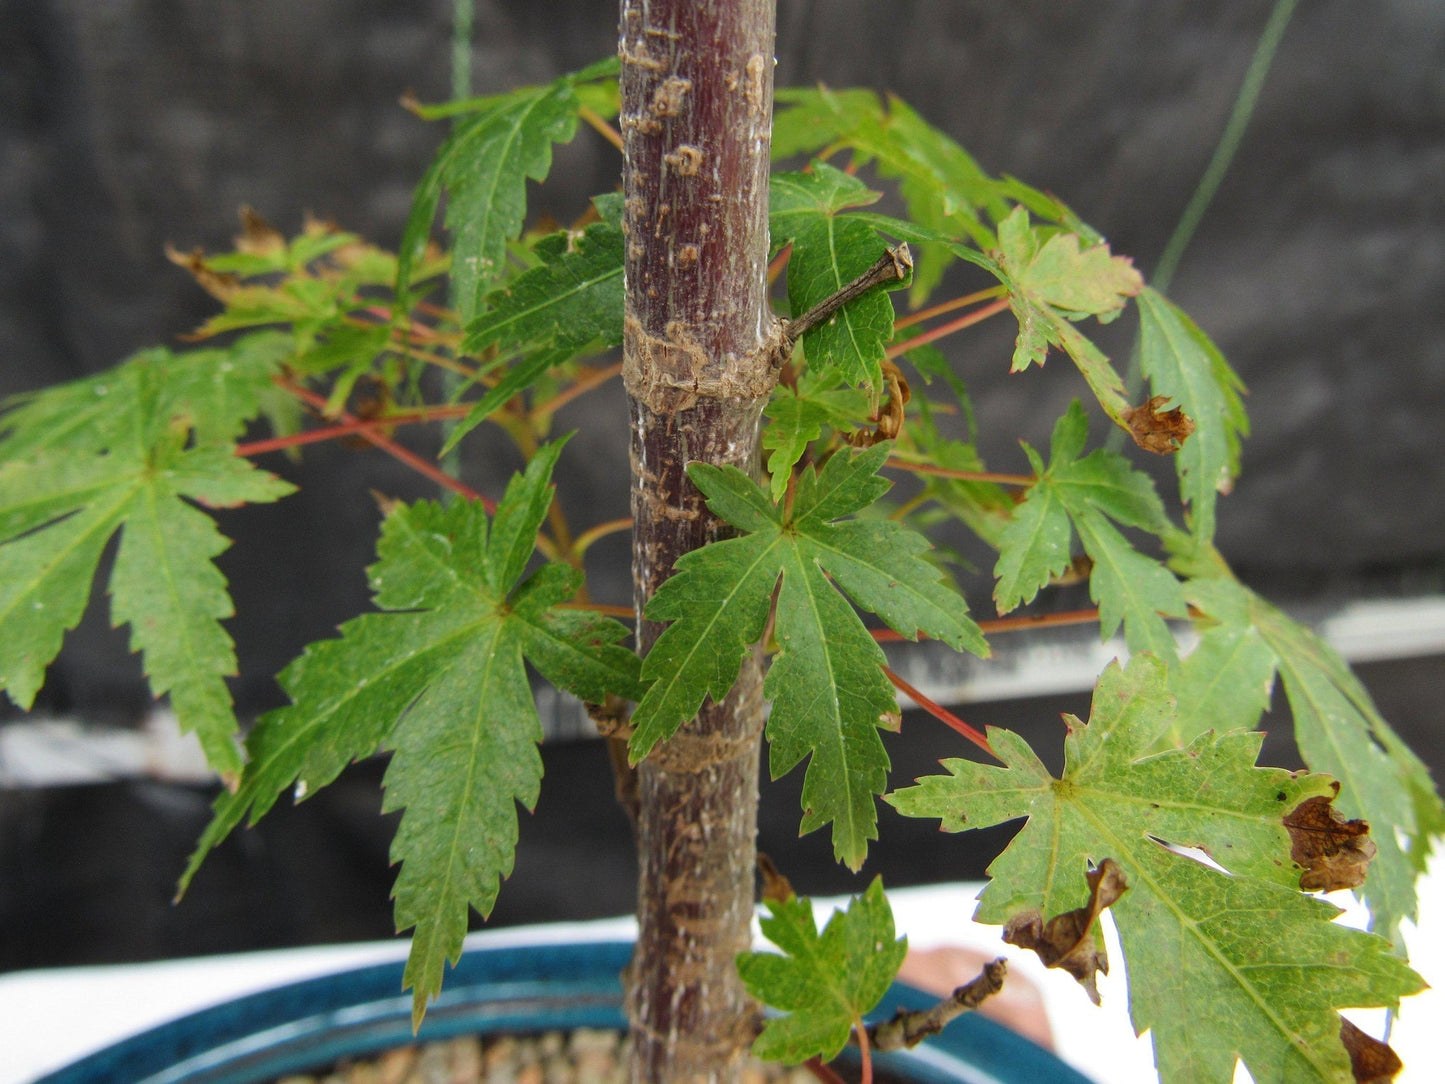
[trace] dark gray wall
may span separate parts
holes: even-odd
[[[163,257],[162,245],[224,247],[244,202],[291,231],[309,211],[394,246],[414,184],[442,133],[396,105],[404,91],[437,100],[449,91],[450,0],[201,3],[178,0],[0,0],[0,395],[87,373],[197,324],[209,301]],[[1172,293],[1219,342],[1248,383],[1256,435],[1245,447],[1245,476],[1219,515],[1222,547],[1252,581],[1279,594],[1441,585],[1445,508],[1440,422],[1445,385],[1445,6],[1425,0],[1314,0],[1298,9],[1239,156],[1181,268]],[[1059,194],[1149,272],[1212,151],[1271,5],[1263,0],[1115,0],[1002,4],[953,0],[782,0],[778,34],[779,84],[813,81],[894,89],[965,144],[990,171],[1012,173]],[[375,513],[368,490],[414,495],[424,491],[388,460],[320,448],[290,472],[307,490],[282,505],[226,517],[239,543],[223,560],[242,606],[233,628],[248,676],[237,687],[245,711],[275,702],[269,675],[305,644],[363,608]],[[612,51],[616,16],[612,0],[478,0],[473,72],[479,93],[546,78]],[[996,467],[1022,468],[1014,436],[1045,441],[1050,420],[1082,386],[1061,359],[1041,374],[1007,377],[1006,326],[947,345],[975,392]],[[99,606],[69,643],[47,694],[49,706],[90,712],[141,707],[136,667]],[[576,496],[581,521],[625,513],[621,415],[616,429],[568,449],[583,478]],[[589,193],[615,184],[616,155],[586,131],[563,151],[539,205],[565,216]],[[515,465],[501,442],[482,434],[471,442],[467,462],[486,476]],[[599,595],[626,598],[621,542],[599,549]],[[1121,325],[1107,343],[1122,352],[1130,329]]]

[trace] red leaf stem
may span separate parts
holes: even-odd
[[[982,482],[1025,487],[1034,485],[1038,478],[1031,475],[1020,475],[989,472],[960,470],[935,466],[931,464],[919,463],[896,457],[889,457],[884,463],[884,467],[916,473],[967,481]]]
[[[624,151],[623,137],[605,118],[588,107],[584,106],[578,109],[578,116],[601,135],[619,151]]]
[[[378,429],[407,424],[461,417],[471,410],[470,403],[455,406],[433,407],[398,413],[370,419],[356,419],[335,425],[309,430],[300,433],[237,445],[235,452],[238,456],[249,457],[288,448],[357,434],[366,429]]]
[[[831,1067],[815,1057],[804,1063],[803,1068],[807,1069],[815,1078],[824,1084],[846,1084],[843,1078],[836,1073]]]
[[[924,710],[988,753],[996,759],[1000,759],[991,747],[985,735],[938,704],[903,679],[890,668],[884,667],[884,672],[892,684]]]
[[[1054,613],[1032,614],[1014,617],[985,620],[977,622],[979,629],[987,634],[1033,628],[1065,626],[1098,622],[1099,612],[1097,608]],[[913,638],[904,636],[887,627],[868,630],[878,643],[913,642]]]
[[[574,382],[543,403],[535,406],[528,412],[533,419],[550,416],[567,403],[616,376],[622,372],[623,362],[618,362],[609,366],[587,370],[585,375],[581,376]]]
[[[495,513],[496,503],[465,484],[443,472],[440,468],[377,432],[375,426],[363,426],[355,429],[357,435],[439,485],[466,499],[480,502],[489,513]],[[291,381],[279,380],[279,385],[318,412],[324,411],[327,401],[321,396]],[[341,424],[356,424],[358,419],[343,411],[340,415]]]
[[[1014,631],[1023,629],[1096,623],[1099,619],[1099,610],[1095,608],[1054,613],[1034,614],[1005,618],[1000,618],[979,622],[979,627],[986,633],[991,632]]]
[[[991,287],[900,317],[894,321],[894,330],[899,330],[927,320],[998,296],[1002,287]]]
[[[890,359],[898,357],[912,349],[943,337],[978,323],[1009,308],[1008,298],[1003,298],[905,341],[896,342],[886,350],[886,356]]]
[[[771,287],[789,261],[791,255],[792,243],[788,242],[769,264],[767,271],[767,282]]]

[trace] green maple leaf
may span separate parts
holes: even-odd
[[[484,310],[468,327],[464,350],[475,354],[493,345],[504,351],[531,345],[548,344],[582,346],[594,341],[604,346],[620,346],[623,335],[623,286],[624,238],[619,224],[599,221],[578,234],[557,234],[534,247],[542,262],[487,296]]]
[[[774,247],[792,241],[787,277],[790,311],[797,317],[840,290],[870,268],[884,252],[884,245],[871,225],[842,213],[846,208],[874,203],[880,196],[853,177],[818,161],[810,173],[780,173],[771,180],[770,233]],[[893,332],[894,306],[885,291],[873,290],[846,304],[828,321],[803,336],[803,350],[812,368],[837,367],[847,382],[882,388],[881,364]]]
[[[259,407],[261,392],[283,356],[275,336],[251,337],[226,350],[201,350],[178,356],[164,350],[148,350],[106,373],[44,391],[19,401],[0,422],[0,630],[0,685],[21,708],[29,708],[67,631],[75,627],[84,611],[103,551],[118,530],[121,538],[109,583],[113,624],[130,624],[130,648],[141,652],[153,695],[168,695],[183,730],[196,732],[212,768],[229,777],[242,766],[234,740],[236,722],[225,678],[237,670],[232,642],[219,623],[234,614],[224,578],[211,561],[230,545],[195,503],[215,507],[275,501],[294,487],[234,457],[232,440]]]
[[[764,412],[770,421],[762,436],[762,447],[770,452],[766,467],[771,477],[770,493],[774,502],[782,500],[793,468],[803,455],[809,443],[821,437],[824,426],[843,433],[855,431],[868,423],[869,403],[866,393],[858,389],[842,387],[842,374],[836,369],[820,373],[806,369],[800,376],[795,389],[779,384]]]
[[[773,139],[773,155],[778,158],[840,144],[853,150],[855,165],[875,161],[880,175],[899,179],[900,192],[912,222],[937,236],[903,238],[921,243],[910,297],[914,305],[921,304],[940,280],[954,254],[947,245],[929,243],[968,235],[974,243],[988,248],[994,237],[978,216],[982,210],[999,219],[1009,212],[996,182],[950,137],[927,123],[903,101],[890,95],[886,104],[870,89],[835,90],[822,87],[778,90]]]
[[[1307,799],[1330,796],[1336,785],[1327,777],[1254,767],[1263,735],[1238,731],[1203,735],[1186,749],[1146,755],[1171,726],[1172,704],[1159,660],[1141,654],[1124,669],[1113,663],[1100,679],[1089,724],[1068,718],[1064,773],[1055,780],[1020,736],[991,727],[988,740],[1005,767],[960,760],[943,762],[950,775],[930,777],[888,799],[906,815],[941,818],[944,830],[973,829],[1027,816],[1027,824],[993,865],[975,917],[996,924],[1027,913],[1055,916],[1086,904],[1085,870],[1109,857],[1122,868],[1129,887],[1111,908],[1127,962],[1131,1016],[1137,1031],[1151,1030],[1161,1080],[1197,1084],[1231,1080],[1238,1057],[1258,1081],[1351,1080],[1350,1061],[1340,1040],[1340,1008],[1395,1004],[1424,985],[1381,938],[1332,923],[1339,910],[1297,890],[1300,868],[1290,861],[1291,840],[1283,818]],[[1227,873],[1164,845],[1201,848]]]
[[[240,339],[227,348],[203,348],[176,354],[162,348],[143,350],[110,370],[14,398],[0,406],[0,456],[11,461],[53,452],[71,457],[104,452],[119,444],[129,447],[136,439],[150,440],[175,422],[190,424],[195,445],[233,442],[261,408],[291,348],[290,337],[276,332],[257,332]]]
[[[509,370],[454,428],[440,454],[446,455],[462,437],[510,399],[532,385],[550,369],[578,355],[588,346],[611,347],[622,343],[624,238],[617,223],[595,223],[579,235],[556,235],[557,244],[537,245],[542,262],[487,296],[485,310],[469,326],[465,349],[474,354],[495,346],[503,355],[530,348],[534,352]],[[488,372],[500,362],[482,367],[478,372]]]
[[[250,759],[236,793],[223,795],[181,881],[183,892],[207,853],[247,816],[253,825],[288,788],[303,798],[333,780],[346,764],[383,746],[395,751],[386,776],[386,810],[405,809],[390,857],[402,867],[393,892],[398,929],[415,928],[405,978],[414,993],[415,1019],[439,990],[445,961],[458,959],[470,908],[489,914],[502,878],[511,871],[517,832],[516,804],[535,806],[542,766],[535,747],[542,734],[523,659],[554,684],[594,701],[608,694],[639,696],[636,656],[616,642],[628,634],[623,625],[589,612],[557,608],[580,586],[580,572],[551,563],[522,578],[553,495],[549,479],[561,445],[553,443],[537,453],[524,473],[513,478],[491,524],[479,503],[459,501],[445,507],[425,501],[395,507],[386,518],[370,578],[380,612],[364,615],[341,626],[341,638],[314,644],[280,676],[294,704],[263,716],[246,740]]]
[[[1183,747],[1208,730],[1254,729],[1270,703],[1277,661],[1253,620],[1249,600],[1234,581],[1225,579],[1195,579],[1186,583],[1186,596],[1198,614],[1196,624],[1200,640],[1183,662],[1171,684],[1179,700],[1178,712],[1166,740],[1173,747]]]
[[[1087,434],[1087,418],[1077,400],[1055,426],[1047,470],[1034,450],[1024,445],[1039,478],[1000,535],[995,598],[1002,613],[1034,598],[1040,589],[1070,566],[1071,523],[1093,563],[1090,579],[1091,595],[1100,606],[1102,635],[1107,639],[1123,622],[1127,642],[1133,651],[1151,651],[1170,661],[1178,659],[1173,639],[1161,615],[1184,617],[1187,611],[1181,584],[1162,564],[1139,553],[1110,522],[1163,534],[1168,530],[1167,516],[1148,476],[1131,468],[1124,458],[1103,448],[1079,459]]]
[[[1238,472],[1241,438],[1248,434],[1248,421],[1241,398],[1244,386],[1212,342],[1187,315],[1151,288],[1139,294],[1141,319],[1140,360],[1142,372],[1150,378],[1154,394],[1169,397],[1196,425],[1175,456],[1182,496],[1191,507],[1191,528],[1196,537],[1207,542],[1213,536],[1216,498],[1220,491],[1227,491]]]
[[[991,237],[978,218],[978,211],[986,210],[996,217],[1004,212],[1007,205],[1001,200],[996,182],[950,137],[931,125],[902,100],[890,94],[885,142],[856,144],[858,151],[877,156],[880,174],[900,179],[900,192],[911,220],[955,237],[966,234],[979,243],[986,243]],[[948,245],[924,243],[920,249],[909,301],[915,306],[922,305],[941,280],[953,257]]]
[[[1425,766],[1379,714],[1369,695],[1345,663],[1321,638],[1231,579],[1215,578],[1190,581],[1190,600],[1208,620],[1196,652],[1185,660],[1181,697],[1198,696],[1200,704],[1188,706],[1183,736],[1196,732],[1210,720],[1217,727],[1252,725],[1267,702],[1274,675],[1278,671],[1293,715],[1296,741],[1307,766],[1338,778],[1344,786],[1336,804],[1343,816],[1363,819],[1378,829],[1373,835],[1378,851],[1361,893],[1372,914],[1372,928],[1399,945],[1399,922],[1417,915],[1415,881],[1430,852],[1433,838],[1445,832],[1445,810]]]
[[[792,895],[785,900],[768,899],[771,917],[761,919],[762,933],[785,954],[745,953],[738,956],[738,971],[749,994],[785,1015],[768,1019],[752,1050],[756,1057],[796,1065],[815,1057],[829,1062],[843,1049],[853,1028],[863,1026],[863,1016],[877,1006],[895,977],[907,951],[907,938],[896,938],[893,917],[878,877],[843,911],[833,913],[820,935],[809,900]]]
[[[550,170],[553,144],[568,142],[575,133],[579,102],[573,85],[580,76],[567,76],[545,86],[526,88],[491,99],[460,123],[443,145],[417,188],[402,241],[397,270],[396,293],[398,300],[407,297],[413,269],[423,253],[444,189],[448,197],[445,223],[453,233],[452,279],[461,322],[468,325],[479,312],[486,291],[505,273],[506,242],[519,236],[525,215],[527,179],[542,181]]]
[[[875,796],[885,787],[888,762],[877,728],[896,725],[896,697],[882,670],[885,657],[839,589],[911,640],[921,632],[959,649],[986,655],[987,647],[961,596],[940,582],[940,572],[922,558],[928,540],[897,523],[879,520],[833,521],[864,509],[890,487],[877,473],[889,449],[883,444],[857,455],[835,454],[818,474],[809,469],[800,474],[791,510],[786,512],[740,471],[694,463],[687,470],[715,513],[745,533],[686,555],[645,609],[649,620],[671,621],[644,660],[642,677],[653,682],[633,715],[632,758],[636,761],[695,715],[706,695],[720,701],[736,679],[743,658],[762,635],[777,587],[775,638],[781,650],[769,670],[763,692],[774,702],[767,726],[772,777],[778,778],[811,754],[803,789],[803,833],[832,822],[835,854],[856,870],[876,832]]]
[[[855,134],[866,129],[873,139],[881,138],[881,126],[885,118],[880,100],[875,91],[863,88],[836,89],[819,85],[815,87],[777,88],[775,92],[776,107],[771,151],[774,158],[787,158],[806,153],[811,154],[842,140],[855,138]]]
[[[1143,290],[1143,280],[1126,257],[1113,256],[1105,243],[1092,243],[1075,233],[1032,226],[1027,209],[1020,206],[999,223],[996,259],[955,246],[959,255],[992,271],[1006,285],[1019,328],[1012,364],[1013,372],[1044,362],[1049,345],[1059,347],[1069,354],[1107,414],[1128,431],[1126,416],[1129,406],[1123,383],[1105,355],[1073,325],[1091,315],[1106,323],[1119,315],[1128,298]]]
[[[1012,521],[1017,509],[1012,496],[997,484],[926,475],[921,477],[925,492],[952,515],[962,521],[982,540],[995,548],[999,546],[1002,533]],[[950,470],[983,472],[987,469],[974,445],[938,437],[929,439],[926,445],[919,438],[918,427],[910,423],[910,433],[929,463]]]

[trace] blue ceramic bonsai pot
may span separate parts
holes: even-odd
[[[367,1056],[395,1046],[468,1034],[526,1033],[583,1028],[624,1028],[620,974],[632,953],[629,942],[595,942],[470,950],[464,954],[416,1037],[411,1033],[411,997],[402,993],[402,963],[375,965],[277,987],[188,1015],[113,1045],[44,1077],[35,1084],[264,1084],[291,1073],[320,1069],[342,1058]],[[1044,1050],[975,1012],[953,1022],[944,1034],[908,1053],[879,1056],[874,1064],[920,1084],[971,1082],[988,1084],[1088,1084],[1086,1079]],[[910,988],[895,984],[879,1009],[880,1016],[890,1015],[897,1006],[926,1007],[934,999]]]

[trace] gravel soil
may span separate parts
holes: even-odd
[[[289,1075],[276,1084],[626,1084],[627,1041],[622,1033],[582,1028],[569,1033],[549,1032],[534,1036],[464,1037],[391,1049],[371,1059],[348,1060],[319,1073]],[[781,1067],[753,1061],[744,1069],[743,1084],[817,1084],[816,1078],[806,1069]]]

